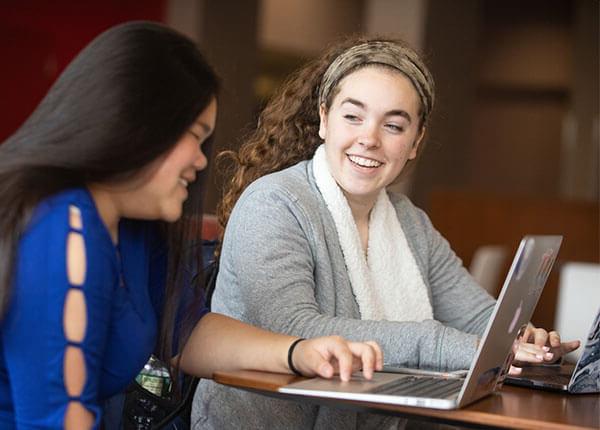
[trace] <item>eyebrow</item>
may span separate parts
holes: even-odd
[[[389,111],[384,114],[386,116],[401,116],[405,118],[409,123],[413,121],[411,117],[406,111],[399,109],[394,109]],[[362,102],[358,100],[349,97],[342,100],[341,105],[348,103],[354,105],[362,109],[366,109],[366,105]]]

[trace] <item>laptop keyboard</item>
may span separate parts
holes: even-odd
[[[459,392],[464,381],[461,379],[447,379],[407,376],[393,381],[375,388],[373,390],[374,393],[380,394],[419,397],[436,398],[445,398],[451,395]]]
[[[538,379],[555,384],[562,385],[568,385],[571,379],[571,375],[557,374],[548,374],[541,377]]]
[[[529,366],[523,367],[522,373],[518,376],[514,377],[508,377],[508,382],[513,381],[518,384],[519,380],[526,383],[530,380],[529,385],[532,385],[531,381],[536,381],[558,385],[567,386],[570,382],[573,370],[573,366],[556,366],[548,365],[542,366]]]
[[[513,377],[509,376],[506,378],[506,382],[518,385],[533,386],[544,386],[544,384],[551,384],[548,388],[552,388],[552,386],[562,387],[566,387],[569,385],[571,378],[571,374],[555,373],[529,372],[523,371],[523,374]]]

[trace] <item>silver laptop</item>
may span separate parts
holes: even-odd
[[[356,373],[349,381],[345,382],[335,379],[314,378],[289,384],[280,388],[278,392],[305,396],[333,398],[442,409],[454,409],[462,407],[492,392],[502,383],[513,357],[513,345],[519,333],[527,324],[534,310],[556,257],[563,236],[527,236],[522,239],[487,327],[481,341],[475,358],[466,376],[461,377],[451,373],[444,373],[439,376],[402,374],[385,372],[377,372],[369,382]]]
[[[598,311],[588,335],[582,352],[575,366],[570,365],[524,367],[521,375],[517,377],[507,377],[505,382],[516,385],[575,393],[600,393],[600,308]]]

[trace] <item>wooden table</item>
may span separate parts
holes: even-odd
[[[486,397],[462,409],[449,411],[390,405],[385,404],[299,396],[279,393],[278,388],[301,378],[291,375],[252,371],[216,372],[213,379],[219,383],[275,397],[315,403],[358,411],[396,415],[404,417],[474,427],[523,429],[600,429],[600,394],[573,395],[509,386],[504,386],[501,391]]]

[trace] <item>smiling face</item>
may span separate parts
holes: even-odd
[[[162,220],[169,222],[176,221],[181,216],[183,203],[188,196],[187,186],[195,180],[197,172],[207,168],[207,159],[202,150],[202,143],[211,136],[215,126],[217,111],[217,103],[215,98],[209,104],[200,114],[195,121],[174,146],[171,151],[148,166],[147,174],[143,176],[141,184],[131,189],[119,199],[123,216],[139,219]]]
[[[370,66],[355,71],[341,80],[338,91],[328,111],[321,105],[319,135],[325,142],[325,148],[328,162],[332,175],[344,193],[351,207],[357,205],[372,208],[381,189],[393,182],[401,172],[407,161],[416,158],[418,145],[423,135],[419,122],[420,101],[417,92],[409,80],[399,72],[376,66]]]
[[[207,159],[202,150],[202,145],[211,135],[215,126],[217,111],[217,103],[215,98],[209,104],[200,114],[196,120],[164,158],[160,159],[153,175],[140,191],[144,191],[147,196],[148,201],[154,201],[153,205],[155,213],[151,216],[155,219],[160,219],[170,222],[176,221],[181,216],[183,203],[188,196],[187,185],[195,181],[197,172],[207,168]]]

